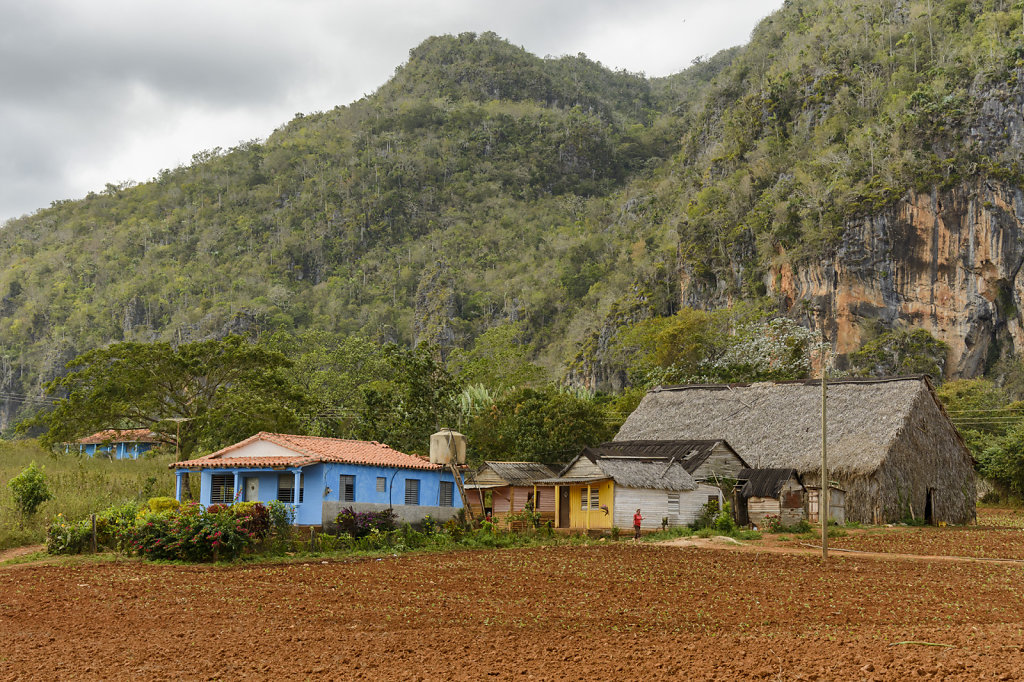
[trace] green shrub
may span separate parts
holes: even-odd
[[[47,528],[46,551],[51,554],[80,554],[90,547],[92,530],[91,525],[91,520],[85,520],[74,522],[68,520],[62,514],[58,514]]]
[[[812,524],[807,519],[802,519],[791,526],[785,528],[786,532],[789,532],[797,534],[804,534],[810,532],[813,528]]]
[[[97,543],[98,547],[120,550],[124,549],[123,544],[135,524],[140,510],[138,504],[131,502],[127,502],[122,504],[109,507],[96,515],[97,531]]]
[[[180,504],[177,500],[171,497],[154,497],[149,499],[146,505],[150,511],[157,513],[161,513],[179,508]]]
[[[351,536],[343,533],[336,535],[321,533],[316,536],[316,550],[325,553],[329,553],[352,549],[354,544]]]
[[[722,509],[715,518],[714,523],[714,529],[722,533],[730,534],[736,531],[737,526],[732,516],[730,503],[726,502],[722,507]]]
[[[720,512],[718,499],[709,501],[702,506],[700,513],[691,525],[694,530],[697,530],[710,527],[713,525]]]
[[[48,486],[44,472],[33,461],[16,476],[9,481],[8,485],[12,492],[15,505],[21,515],[22,525],[26,519],[34,515],[42,503],[54,498]]]
[[[443,532],[455,542],[461,541],[465,534],[465,529],[463,525],[459,523],[454,519],[451,519],[445,523],[443,527]]]

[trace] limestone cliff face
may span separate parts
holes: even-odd
[[[1024,351],[1024,335],[1021,299],[1024,288],[1020,273],[1024,251],[1024,198],[1021,189],[986,181],[929,194],[911,193],[885,212],[848,223],[840,245],[830,257],[816,264],[780,265],[769,268],[765,282],[769,293],[778,297],[783,308],[817,328],[823,323],[837,353],[848,353],[859,348],[866,321],[876,320],[889,329],[900,326],[923,328],[951,347],[946,369],[950,377],[976,377],[1001,351]]]

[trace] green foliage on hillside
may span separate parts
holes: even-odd
[[[883,333],[868,341],[858,350],[850,355],[851,368],[855,373],[865,376],[895,376],[915,374],[928,374],[938,383],[943,382],[945,361],[949,349],[948,345],[932,337],[925,329],[909,330],[897,330]]]
[[[1024,496],[1024,402],[1013,398],[1010,392],[988,379],[949,381],[937,390],[938,396],[963,437],[977,462],[978,471],[986,478],[1019,497]],[[1014,361],[1020,371],[1020,361]]]
[[[236,333],[256,337],[307,330],[411,348],[426,342],[458,362],[467,379],[506,387],[533,377],[486,375],[486,358],[496,356],[475,341],[489,330],[515,324],[518,368],[545,377],[612,385],[626,380],[608,368],[611,341],[620,327],[678,312],[681,278],[691,293],[686,305],[714,307],[746,299],[764,302],[772,275],[783,264],[817,260],[835,246],[848,219],[878,211],[909,190],[947,187],[968,178],[992,177],[1020,184],[1019,154],[1009,129],[981,106],[1014,105],[1024,61],[1021,12],[1009,3],[958,0],[792,1],[757,27],[749,44],[699,62],[680,75],[655,80],[606,69],[582,56],[539,59],[487,32],[427,39],[376,93],[350,105],[294,118],[264,140],[198,153],[189,166],[165,171],[149,183],[113,185],[80,201],[63,201],[0,229],[0,391],[37,394],[77,354],[114,342],[155,340],[179,343]]]
[[[604,408],[588,396],[551,387],[541,389],[521,388],[508,393],[470,421],[465,428],[469,442],[473,444],[473,452],[483,459],[530,461],[549,463],[566,462],[579,453],[582,448],[610,440],[615,431]]]

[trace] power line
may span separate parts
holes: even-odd
[[[33,403],[42,403],[51,404],[55,403],[58,399],[42,396],[38,396],[9,392],[0,391],[0,399],[14,402]]]

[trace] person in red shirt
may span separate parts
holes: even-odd
[[[639,507],[633,517],[633,522],[635,534],[634,539],[638,540],[640,536],[641,525],[643,518],[640,511]]]

